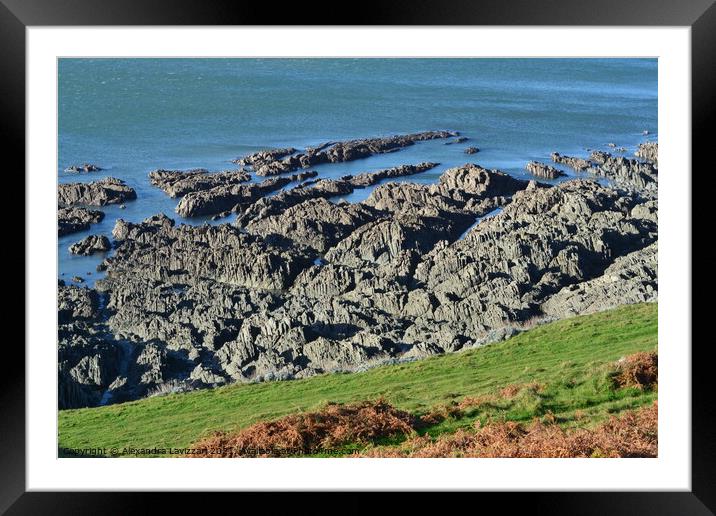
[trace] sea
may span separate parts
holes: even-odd
[[[425,161],[440,162],[440,166],[420,174],[395,180],[433,184],[445,169],[471,162],[522,178],[532,178],[523,168],[530,159],[550,163],[551,152],[586,157],[594,149],[616,152],[609,144],[627,148],[625,155],[632,157],[639,143],[658,139],[657,59],[432,58],[426,59],[319,58],[285,59],[167,58],[89,59],[65,58],[58,61],[58,183],[92,181],[108,176],[120,178],[137,191],[137,200],[127,202],[123,210],[117,205],[101,207],[107,216],[88,230],[58,238],[58,275],[66,282],[78,275],[90,286],[103,275],[95,269],[107,255],[76,256],[69,253],[68,246],[90,234],[110,235],[117,218],[136,223],[161,212],[184,224],[231,223],[233,216],[215,222],[206,217],[183,219],[174,212],[177,202],[149,183],[150,170],[204,168],[214,172],[238,168],[230,160],[265,148],[294,147],[300,150],[327,142],[443,129],[458,131],[470,140],[446,145],[450,140],[423,141],[399,151],[350,162],[313,167],[323,179]],[[65,173],[68,165],[94,163],[105,170],[86,174]],[[348,202],[360,202],[370,195],[371,187],[344,197]],[[478,154],[464,154],[467,146],[479,147]],[[578,174],[560,166],[568,175],[567,180]]]

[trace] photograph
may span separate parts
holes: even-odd
[[[658,460],[659,70],[662,62],[654,57],[57,57],[56,64],[57,457],[62,459],[163,458],[277,458],[364,459],[617,458]]]

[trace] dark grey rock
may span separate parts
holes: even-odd
[[[282,192],[269,198],[263,198],[250,205],[237,216],[236,222],[237,226],[246,226],[250,221],[275,215],[285,211],[290,208],[308,200],[321,198],[325,199],[350,194],[357,188],[362,188],[373,185],[385,179],[411,175],[423,172],[435,167],[437,163],[421,163],[416,165],[405,165],[363,174],[345,176],[338,180],[319,180],[312,184],[304,183],[294,188]]]
[[[234,163],[245,166],[250,166],[256,169],[297,152],[296,148],[281,148],[279,149],[275,149],[263,150],[237,159],[233,161]]]
[[[616,188],[588,180],[571,180],[552,187],[471,164],[446,170],[435,185],[386,181],[392,178],[426,170],[435,164],[419,164],[328,180],[309,181],[266,198],[263,194],[314,175],[270,178],[261,183],[226,185],[185,193],[180,203],[211,214],[237,213],[236,223],[198,226],[178,225],[165,215],[156,215],[136,224],[119,219],[114,227],[115,252],[101,264],[107,276],[97,281],[95,290],[66,286],[60,296],[60,407],[90,406],[231,383],[292,379],[326,372],[362,370],[383,363],[394,363],[469,348],[509,337],[536,320],[547,321],[627,303],[656,300],[657,201],[639,190]],[[363,203],[332,203],[330,199],[374,184],[379,184]],[[243,158],[250,167],[272,163],[280,153]],[[609,160],[595,161],[595,175],[601,167],[623,176]],[[310,150],[312,156],[337,149],[332,143]]]
[[[182,196],[192,192],[207,190],[217,187],[230,187],[250,180],[251,176],[246,172],[242,170],[236,170],[211,173],[204,169],[196,169],[185,171],[159,169],[149,173],[149,176],[151,184],[158,187],[173,198]]]
[[[279,154],[273,155],[264,153],[257,157],[251,156],[238,161],[242,163],[251,164],[253,169],[258,175],[266,176],[292,172],[302,168],[309,168],[324,163],[335,163],[351,161],[379,154],[395,151],[421,141],[447,138],[459,135],[455,132],[449,131],[429,131],[426,132],[386,137],[354,140],[327,144],[314,148],[307,149],[302,153],[287,155],[281,148]],[[283,155],[282,159],[277,159]]]
[[[105,235],[91,235],[71,245],[69,249],[70,253],[80,255],[90,255],[99,252],[105,252],[111,249],[111,242]]]
[[[89,163],[85,163],[81,165],[72,165],[66,168],[64,172],[73,173],[86,173],[104,170],[102,168],[96,165]]]
[[[67,207],[75,205],[81,205],[102,206],[110,204],[120,204],[128,200],[136,199],[136,192],[122,181],[113,177],[108,177],[101,180],[87,183],[67,183],[58,185],[58,204]]]
[[[204,190],[193,191],[186,194],[177,205],[176,212],[183,217],[190,217],[202,215],[212,215],[228,211],[232,211],[243,205],[250,205],[266,194],[278,190],[295,181],[302,181],[308,178],[317,176],[317,172],[305,172],[288,177],[272,178],[265,180],[260,183],[226,185],[218,186]]]
[[[58,236],[62,236],[73,233],[89,229],[91,224],[98,223],[105,217],[104,212],[97,210],[91,210],[84,208],[72,207],[74,208],[60,208],[58,211]]]

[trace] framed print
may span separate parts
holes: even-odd
[[[509,503],[547,504],[564,513],[712,513],[713,451],[704,346],[692,346],[691,263],[692,168],[706,166],[706,130],[713,123],[715,8],[707,1],[690,4],[555,2],[540,7],[520,2],[379,8],[348,26],[253,10],[188,2],[137,7],[133,2],[114,2],[104,10],[84,0],[66,4],[9,1],[2,6],[5,134],[26,177],[25,351],[15,348],[4,396],[2,508],[9,514],[136,510],[149,498],[109,491],[173,492],[186,509],[184,491],[409,491],[528,492]]]

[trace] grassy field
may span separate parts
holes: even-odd
[[[323,375],[302,380],[237,385],[152,398],[105,407],[59,411],[59,454],[68,455],[68,449],[97,448],[118,449],[120,456],[125,448],[182,448],[215,431],[233,431],[259,421],[277,418],[295,412],[316,409],[328,402],[351,402],[382,397],[397,408],[420,414],[468,396],[492,394],[511,384],[537,383],[542,387],[537,391],[526,389],[522,395],[442,422],[424,431],[432,435],[453,432],[458,428],[471,426],[476,419],[499,419],[526,421],[548,414],[564,426],[594,424],[614,413],[643,406],[656,399],[656,392],[631,388],[616,389],[609,379],[610,364],[623,356],[640,351],[654,351],[657,345],[657,304],[644,304],[623,307],[606,312],[550,323],[523,333],[508,340],[478,349],[430,358],[414,362],[377,368],[362,373]]]

